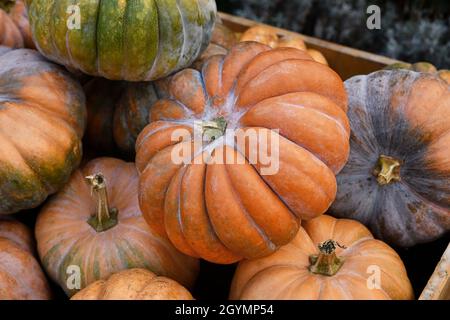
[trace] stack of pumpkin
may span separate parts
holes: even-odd
[[[70,0],[27,0],[30,25],[37,50],[0,48],[0,272],[0,299],[47,299],[52,297],[45,274],[74,299],[193,299],[190,293],[199,271],[199,258],[215,264],[238,264],[229,295],[233,299],[413,299],[412,288],[400,257],[384,241],[397,246],[408,246],[436,239],[450,229],[450,123],[450,88],[435,75],[404,71],[382,71],[343,82],[335,72],[302,49],[245,41],[238,43],[233,34],[218,22],[213,33],[216,10],[214,0],[178,1],[79,1],[69,24],[65,19]],[[5,12],[0,13],[1,44],[13,47],[26,45]],[[260,153],[264,147],[263,135],[277,141],[277,171],[265,175],[267,162]],[[30,230],[12,217],[33,214],[32,208],[39,210],[35,226],[37,253]],[[95,77],[82,84],[73,73]],[[76,15],[81,12],[84,20],[77,28]],[[258,133],[256,142],[248,140],[252,132]],[[175,154],[184,161],[174,161]],[[193,154],[187,151],[196,144]]]

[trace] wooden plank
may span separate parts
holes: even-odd
[[[327,41],[293,32],[284,29],[268,26],[275,29],[279,35],[294,35],[301,36],[309,48],[319,50],[326,58],[333,69],[345,80],[353,76],[361,74],[367,74],[381,69],[386,66],[400,61],[386,57],[351,48]],[[243,32],[247,29],[260,23],[247,19],[220,12],[219,14],[224,24],[235,32]]]
[[[420,300],[450,300],[450,243],[449,245],[444,253],[433,274],[429,280],[419,299]]]

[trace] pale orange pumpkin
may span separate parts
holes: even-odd
[[[413,291],[403,263],[397,253],[386,244],[374,238],[368,229],[363,225],[355,220],[343,219],[336,219],[325,215],[309,221],[304,221],[297,235],[293,241],[270,256],[260,259],[244,261],[239,264],[233,279],[229,299],[296,300],[304,299],[311,300],[330,300],[353,299],[373,300],[378,299],[413,299]]]
[[[192,296],[187,289],[175,281],[165,277],[158,276],[150,271],[145,269],[138,269],[136,268],[122,271],[112,275],[108,278],[104,280],[99,280],[91,284],[73,296],[70,300],[193,300]]]
[[[142,216],[137,200],[138,175],[134,164],[111,158],[99,158],[91,161],[73,174],[71,179],[64,189],[48,202],[39,214],[36,224],[36,235],[39,255],[44,267],[51,278],[56,282],[70,295],[98,280],[107,278],[112,274],[126,269],[137,268],[145,268],[151,270],[157,274],[167,276],[187,286],[192,286],[198,273],[198,261],[179,252],[165,239],[151,232]],[[77,270],[81,271],[80,288],[76,286],[76,281],[70,276]]]
[[[38,262],[34,256],[35,251],[33,237],[31,232],[26,226],[19,222],[14,220],[0,220],[0,300],[46,300],[51,298],[51,294],[47,280]]]

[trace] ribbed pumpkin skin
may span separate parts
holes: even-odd
[[[73,296],[70,300],[194,300],[189,291],[175,281],[165,277],[160,277],[145,269],[130,269],[114,274],[105,280],[100,280],[93,283]]]
[[[240,262],[234,276],[230,293],[230,299],[235,300],[350,300],[380,300],[393,299],[398,300],[413,299],[413,291],[404,266],[396,252],[383,242],[374,239],[368,229],[355,220],[337,219],[324,215],[309,221],[304,221],[297,235],[294,240],[273,254],[265,258]],[[334,240],[347,249],[338,248],[336,252],[337,256],[345,260],[342,266],[334,276],[325,276],[309,272],[309,256],[318,254],[317,244],[330,239]],[[381,273],[380,283],[381,289],[374,288],[370,290],[368,283],[369,277],[373,275],[373,267],[378,267]]]
[[[26,49],[10,50],[0,47],[0,144],[1,148],[0,159],[0,214],[8,214],[35,207],[41,204],[49,195],[54,193],[64,185],[81,160],[81,138],[84,131],[86,119],[85,98],[81,87],[64,69],[44,59],[38,52]]]
[[[51,293],[45,276],[39,264],[34,257],[34,246],[32,234],[28,228],[19,222],[12,220],[0,220],[0,300],[46,300],[51,298]]]
[[[349,150],[349,124],[345,113],[347,100],[342,81],[336,73],[327,67],[315,62],[304,52],[291,48],[273,50],[262,44],[246,42],[233,47],[227,56],[215,56],[206,61],[201,73],[189,68],[173,76],[169,89],[172,98],[159,100],[150,111],[151,122],[138,137],[136,164],[141,174],[139,191],[140,207],[150,227],[162,236],[167,235],[178,249],[187,254],[218,263],[231,263],[244,258],[254,258],[269,254],[292,239],[298,230],[298,219],[310,219],[324,213],[333,201],[336,191],[335,173],[345,165]],[[191,165],[176,164],[170,156],[188,142],[172,142],[172,133],[181,128],[192,131],[195,120],[213,120],[219,116],[227,120],[229,130],[242,128],[244,132],[251,128],[264,133],[280,128],[280,135],[273,131],[280,141],[279,171],[272,175],[259,175],[264,166],[259,161],[252,166],[249,162],[232,164],[206,163],[201,160],[201,151]],[[222,150],[243,161],[253,149],[239,151],[222,136],[201,150],[219,159]]]
[[[85,138],[86,145],[97,152],[104,152],[111,154],[117,151],[126,156],[134,157],[136,140],[138,135],[148,123],[149,112],[151,105],[164,95],[164,89],[156,82],[136,82],[136,83],[117,81],[112,81],[101,78],[95,78],[86,84],[84,88],[86,95],[86,103],[88,114],[88,120]]]
[[[347,164],[338,177],[338,191],[336,200],[331,209],[332,215],[357,219],[369,227],[376,236],[390,243],[401,246],[411,246],[415,244],[434,240],[450,229],[450,88],[434,75],[422,74],[410,71],[381,71],[365,76],[357,76],[346,81],[346,87],[349,94],[349,116],[352,128],[351,141],[351,154]],[[386,185],[380,185],[373,173],[380,155],[385,155],[400,160],[400,180]]]
[[[69,275],[65,272],[70,265],[80,266],[81,271],[81,289],[98,280],[107,278],[112,274],[125,269],[136,268],[147,268],[159,275],[165,275],[178,281],[187,286],[191,286],[195,280],[198,269],[198,261],[180,253],[166,240],[150,231],[139,209],[137,196],[138,176],[134,164],[111,158],[100,158],[91,161],[83,168],[75,172],[70,181],[60,193],[49,201],[39,214],[36,225],[36,236],[39,254],[44,267],[51,278],[61,286],[69,296],[74,294],[77,290],[69,290],[66,285]],[[90,187],[84,177],[101,172],[106,178],[110,207],[118,209],[118,224],[111,228],[102,232],[98,232],[87,222],[97,209],[97,199],[91,195]]]
[[[191,67],[200,71],[203,64],[208,58],[214,55],[223,55],[227,54],[230,49],[237,43],[237,38],[233,31],[226,26],[218,19],[213,30],[211,40],[209,45],[203,53],[195,62]]]
[[[4,10],[0,9],[0,45],[9,47],[14,48],[24,48],[24,43],[23,38],[18,27],[11,18]]]
[[[81,17],[80,29],[69,30],[66,19],[70,16],[66,13],[69,6],[75,3],[71,0],[28,0],[30,21],[35,42],[39,50],[49,59],[91,75],[104,77],[112,80],[147,81],[163,77],[192,63],[206,47],[209,42],[216,15],[216,5],[214,0],[110,0],[106,1],[94,0],[84,0],[78,1]]]

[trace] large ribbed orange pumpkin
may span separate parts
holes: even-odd
[[[332,300],[353,299],[360,300],[413,299],[413,291],[404,266],[396,252],[383,242],[374,239],[368,229],[356,220],[337,219],[324,215],[309,221],[304,221],[297,235],[293,241],[272,255],[265,258],[241,262],[236,271],[232,284],[230,295],[230,299],[267,300]]]
[[[138,175],[134,164],[111,158],[99,158],[91,161],[82,168],[74,173],[70,181],[62,191],[47,203],[38,216],[36,227],[36,236],[39,254],[44,267],[51,278],[56,282],[70,295],[98,280],[107,278],[112,274],[129,268],[146,268],[159,275],[167,276],[187,286],[193,286],[198,270],[198,261],[179,252],[165,239],[150,231],[139,209],[137,196],[138,182]],[[80,270],[79,289],[76,279],[70,276]]]
[[[15,220],[0,220],[0,300],[45,300],[51,298],[51,294],[47,280],[39,264],[34,256],[35,252],[32,232],[26,226]]]
[[[122,271],[115,274],[104,280],[99,280],[93,283],[73,296],[70,300],[193,300],[192,296],[187,289],[175,281],[165,277],[158,276],[150,271],[145,269],[140,269],[136,268]]]
[[[227,56],[213,56],[204,63],[201,73],[192,69],[186,69],[173,77],[169,86],[170,98],[159,100],[150,111],[151,124],[144,129],[137,141],[137,166],[140,173],[140,206],[150,227],[161,235],[167,235],[177,248],[187,254],[218,263],[231,263],[244,258],[254,258],[269,254],[290,241],[297,233],[299,219],[311,219],[325,212],[335,197],[336,189],[335,174],[345,165],[349,150],[349,124],[346,116],[347,98],[342,81],[333,70],[312,60],[305,52],[291,48],[272,49],[256,42],[245,42],[233,47]],[[279,145],[274,149],[270,143],[269,152],[278,163],[278,168],[271,174],[263,172],[267,167],[258,151],[266,142],[278,140]],[[174,160],[173,155],[191,144],[190,139],[202,144],[192,156],[180,151],[187,161]],[[258,137],[256,143],[235,143],[233,135],[241,137],[252,132]],[[186,134],[180,142],[171,135],[181,133],[183,128]],[[202,133],[200,138],[190,136],[192,131]],[[256,152],[256,161],[246,161]],[[225,158],[237,160],[221,164]]]

